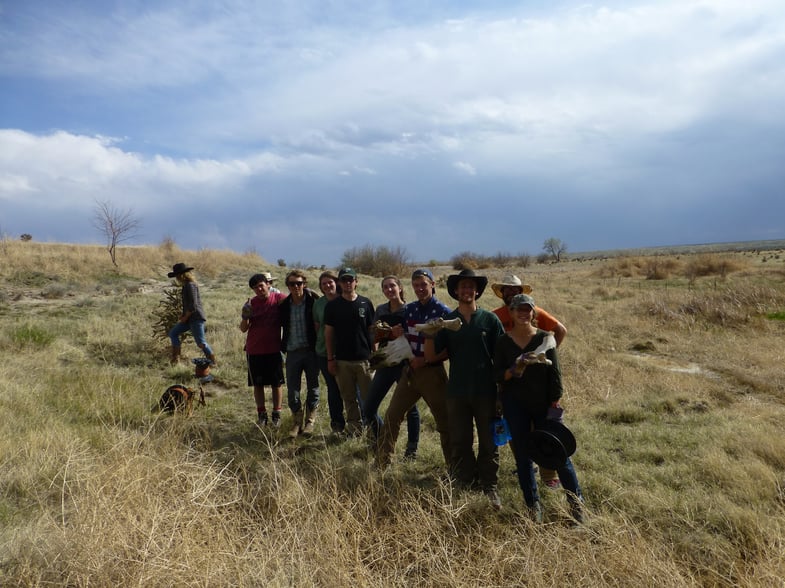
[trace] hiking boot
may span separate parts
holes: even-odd
[[[316,408],[307,411],[304,425],[302,429],[302,434],[306,436],[312,436],[315,428]]]
[[[278,429],[276,428],[280,428],[281,420],[281,415],[280,411],[273,410],[272,415],[272,427]]]
[[[268,413],[265,411],[261,411],[263,412],[258,412],[257,425],[261,427],[267,426],[268,424]]]
[[[303,413],[301,409],[300,411],[293,413],[293,420],[292,427],[289,434],[290,438],[297,438],[300,434],[302,430],[303,426]]]
[[[543,523],[543,512],[542,507],[539,501],[537,501],[531,506],[527,506],[529,516],[532,521],[536,523]]]
[[[570,514],[575,525],[584,523],[584,515],[583,502],[581,498],[576,498],[573,496],[568,496],[568,501],[570,509]]]
[[[403,457],[404,461],[412,462],[416,461],[417,457],[417,450],[415,449],[407,448],[405,452]]]
[[[174,366],[178,364],[180,358],[181,348],[180,346],[172,346],[170,349],[170,365]]]
[[[501,510],[502,506],[501,498],[496,488],[490,488],[485,490],[485,494],[488,498],[492,506],[496,511]]]

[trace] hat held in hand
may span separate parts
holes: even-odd
[[[527,452],[532,460],[540,466],[549,469],[557,470],[565,465],[568,458],[576,451],[576,440],[571,431],[563,424],[553,420],[546,420],[543,424],[529,434],[526,443]]]

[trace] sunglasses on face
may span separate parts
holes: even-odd
[[[355,281],[355,278],[354,278],[350,276],[345,276],[340,279],[340,281],[343,283],[350,283]]]
[[[300,287],[304,286],[304,282],[302,281],[295,281],[291,282],[288,282],[288,286],[291,287]]]

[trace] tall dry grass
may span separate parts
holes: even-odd
[[[150,312],[169,280],[158,271],[171,264],[151,250],[135,275],[120,263],[127,288],[103,287],[113,272],[107,253],[105,270],[75,271],[93,253],[57,247],[55,256],[40,245],[40,260],[60,258],[43,273],[71,281],[71,294],[47,298],[17,278],[36,267],[37,260],[22,256],[0,269],[0,345],[5,363],[0,385],[0,582],[5,585],[521,586],[583,585],[632,586],[781,586],[785,571],[785,456],[782,351],[783,322],[764,318],[785,306],[782,268],[768,261],[724,276],[647,280],[644,275],[606,277],[596,263],[519,268],[516,272],[533,285],[535,300],[567,324],[568,336],[560,352],[564,371],[566,420],[579,440],[574,462],[587,499],[588,520],[582,527],[570,527],[562,493],[543,491],[547,524],[534,526],[525,515],[509,452],[503,450],[499,484],[505,508],[496,514],[481,495],[454,491],[445,479],[434,422],[424,405],[420,459],[414,463],[396,463],[384,474],[375,470],[363,441],[334,443],[322,418],[315,438],[293,442],[254,427],[253,403],[245,381],[239,313],[259,261],[217,252],[198,272],[208,319],[208,337],[221,361],[207,403],[190,418],[163,417],[149,410],[168,384],[180,381],[194,385],[192,365],[169,366],[150,336]],[[378,279],[362,277],[361,292],[381,302]],[[489,289],[479,302],[488,309],[500,304]],[[184,260],[198,266],[199,252],[181,252]],[[487,270],[492,282],[511,268]]]

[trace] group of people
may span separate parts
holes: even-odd
[[[498,488],[499,449],[494,439],[493,424],[503,414],[508,424],[520,487],[526,504],[535,520],[543,518],[532,456],[531,431],[541,428],[549,418],[560,418],[561,376],[556,348],[566,336],[565,326],[535,304],[530,287],[511,274],[491,286],[504,305],[492,312],[480,308],[477,302],[488,285],[488,279],[468,269],[447,277],[447,292],[458,304],[452,310],[437,298],[435,278],[428,268],[415,269],[410,279],[415,301],[406,303],[403,282],[396,276],[384,276],[380,285],[387,301],[375,308],[370,299],[357,293],[358,275],[348,266],[335,273],[325,270],[319,277],[320,295],[307,287],[307,276],[300,270],[290,270],[285,279],[288,295],[276,290],[269,272],[252,275],[248,284],[255,294],[243,304],[239,328],[245,335],[249,386],[253,386],[258,425],[280,427],[284,381],[288,391],[288,406],[292,414],[291,438],[313,434],[320,400],[319,372],[325,380],[331,430],[344,437],[368,436],[380,469],[391,464],[402,421],[406,418],[408,436],[404,459],[416,459],[421,424],[417,402],[422,398],[431,410],[451,479],[458,487],[483,491],[495,509],[502,508]],[[184,277],[194,269],[178,263],[170,275],[183,284],[183,317],[170,333],[173,360],[179,351],[179,334],[189,327],[197,344],[210,360],[216,358],[204,339],[204,318],[195,282]],[[543,481],[549,487],[564,486],[573,519],[583,521],[582,492],[568,455],[554,472],[540,468]],[[393,363],[371,364],[378,349],[387,345],[405,348],[407,357]],[[268,419],[264,389],[266,385],[272,389],[273,415]],[[383,419],[377,412],[389,390],[393,392]],[[543,353],[535,354],[547,336],[556,342]],[[306,383],[305,401],[301,396],[302,376]],[[475,433],[478,443],[474,453]]]

